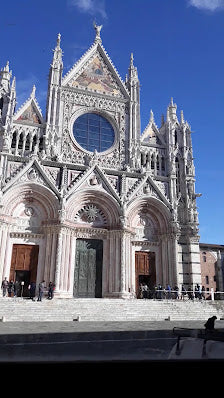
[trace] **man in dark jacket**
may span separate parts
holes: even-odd
[[[44,292],[44,286],[45,288],[44,284],[45,282],[43,279],[43,281],[39,283],[38,300],[36,301],[42,301],[42,297]]]

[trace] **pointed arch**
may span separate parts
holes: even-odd
[[[109,195],[105,192],[93,190],[89,189],[90,190],[84,190],[76,192],[70,196],[65,206],[66,210],[66,216],[68,220],[74,221],[77,215],[86,205],[90,204],[94,205],[104,214],[105,218],[104,220],[108,228],[113,228],[119,225],[120,221],[120,207],[115,199]]]

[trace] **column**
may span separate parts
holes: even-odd
[[[120,283],[121,289],[121,294],[125,293],[125,233],[123,230],[121,233],[121,254],[120,269],[121,275],[120,273],[120,277],[121,285]]]
[[[7,227],[6,225],[2,225],[1,243],[0,261],[0,268],[1,266],[0,272],[0,276],[2,280],[3,278],[8,275],[3,275],[5,271],[5,267],[6,265],[4,259],[5,261],[5,254],[6,249],[7,239],[8,232]]]
[[[179,286],[179,282],[178,267],[177,260],[178,262],[178,235],[173,233],[172,235],[171,233],[171,239],[170,244],[171,242],[169,253],[170,251],[170,268],[171,266],[173,270],[172,275],[172,281],[173,285],[175,285]]]
[[[56,254],[56,258],[55,275],[55,291],[57,292],[59,291],[60,275],[61,265],[62,247],[62,242],[63,238],[62,229],[60,229],[58,233],[57,245]]]

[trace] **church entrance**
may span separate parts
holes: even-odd
[[[18,296],[22,293],[23,297],[27,297],[29,295],[29,291],[28,287],[31,282],[36,282],[37,270],[38,259],[39,247],[38,245],[14,244],[13,246],[10,273],[9,280],[18,281]]]
[[[76,244],[76,258],[75,262],[74,283],[74,297],[84,298],[93,297],[99,298],[102,297],[102,270],[103,248],[103,240],[87,239],[77,239]]]
[[[151,293],[156,283],[156,279],[155,258],[155,253],[151,252],[144,252],[138,251],[140,252],[135,252],[135,265],[136,287],[136,295],[138,299],[141,296],[139,295],[140,291],[139,288],[141,283],[146,283],[148,286]]]

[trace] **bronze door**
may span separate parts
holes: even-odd
[[[76,254],[74,278],[74,297],[81,297],[85,298],[90,297],[102,297],[102,263],[103,243],[101,240],[81,239],[77,239],[76,246]]]

